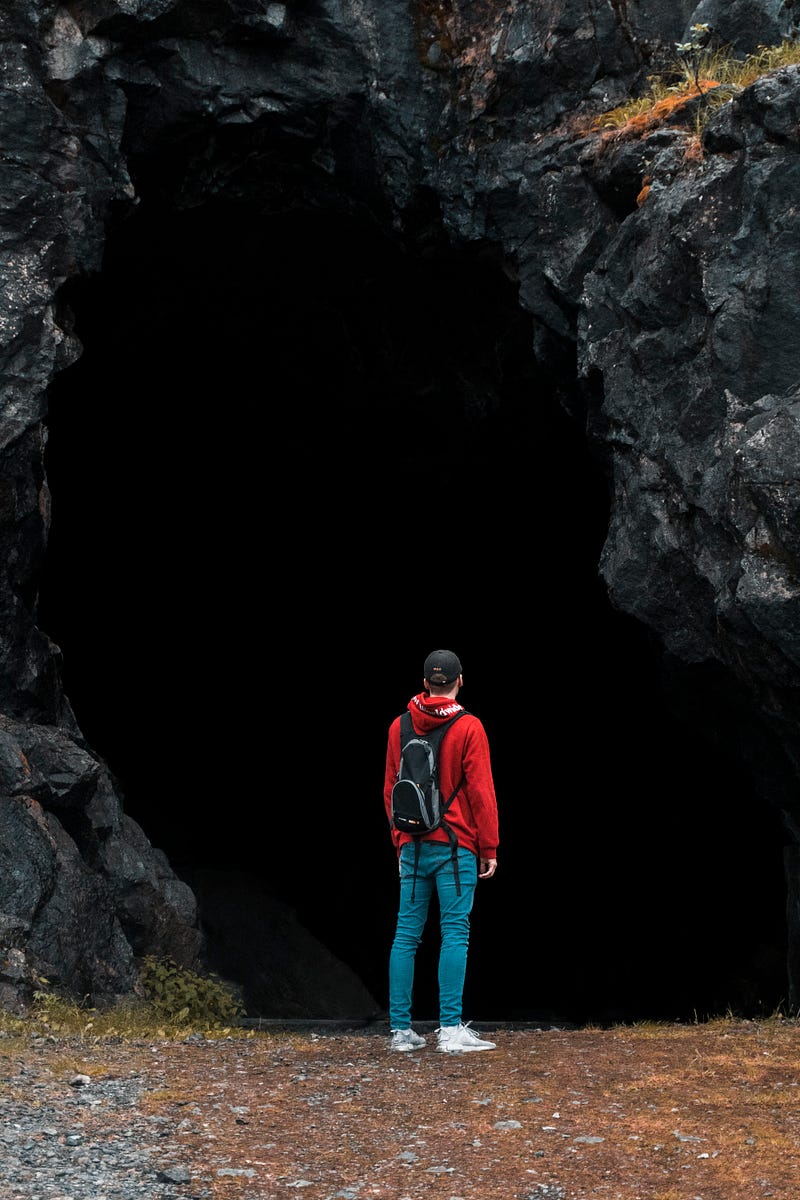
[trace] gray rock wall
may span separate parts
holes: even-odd
[[[204,131],[247,128],[260,143],[315,144],[315,162],[329,182],[326,202],[371,196],[399,229],[423,187],[435,194],[453,240],[496,242],[520,281],[520,302],[534,316],[536,352],[544,365],[563,364],[577,346],[586,398],[587,432],[605,456],[613,486],[613,510],[601,568],[613,602],[652,628],[678,663],[718,663],[735,680],[781,764],[765,791],[782,805],[792,829],[798,752],[797,527],[798,376],[794,329],[798,275],[797,164],[798,74],[790,69],[759,82],[720,110],[706,133],[702,159],[687,157],[688,133],[664,130],[632,146],[588,131],[587,118],[616,104],[671,55],[694,21],[706,21],[741,54],[794,32],[792,8],[775,0],[669,5],[620,1],[392,6],[369,0],[257,5],[241,0],[194,5],[168,0],[35,0],[0,15],[0,117],[5,139],[0,167],[0,711],[4,712],[0,808],[4,828],[0,918],[10,965],[3,984],[7,998],[40,970],[78,993],[114,994],[131,988],[135,954],[159,951],[193,962],[201,948],[192,896],[125,811],[114,781],[80,734],[61,684],[59,652],[37,626],[37,581],[47,540],[50,501],[42,461],[48,383],[80,352],[57,298],[63,282],[98,267],[111,208],[135,204],[129,158]],[[233,189],[236,174],[218,164],[211,175],[201,165],[173,187],[176,207]],[[647,200],[636,205],[645,174],[653,177]]]
[[[589,419],[612,456],[615,504],[601,567],[616,603],[658,631],[670,653],[684,662],[718,659],[760,699],[759,706],[781,722],[788,756],[797,763],[796,716],[798,602],[796,517],[798,506],[798,356],[792,332],[796,317],[799,248],[793,218],[800,166],[797,137],[798,68],[788,68],[756,83],[720,110],[707,127],[703,159],[676,170],[673,152],[653,161],[650,194],[635,215],[624,222],[584,282],[579,323],[582,370],[601,374],[603,387]]]

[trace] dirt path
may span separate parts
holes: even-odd
[[[496,1051],[455,1057],[439,1054],[430,1041],[419,1053],[391,1054],[379,1033],[268,1034],[236,1039],[135,1043],[54,1042],[5,1053],[5,1093],[19,1096],[36,1071],[39,1104],[48,1100],[51,1124],[59,1102],[74,1104],[76,1073],[86,1076],[84,1114],[87,1144],[120,1135],[136,1120],[164,1187],[134,1195],[239,1200],[380,1200],[590,1200],[797,1200],[800,1195],[800,1030],[796,1021],[718,1022],[703,1026],[644,1025],[603,1030],[498,1031]],[[124,1102],[111,1103],[109,1083],[125,1080]]]

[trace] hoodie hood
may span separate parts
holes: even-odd
[[[455,699],[444,697],[433,697],[427,691],[416,695],[409,701],[407,707],[412,716],[412,722],[417,732],[421,734],[427,733],[441,723],[449,720],[458,713],[463,711],[463,706]]]

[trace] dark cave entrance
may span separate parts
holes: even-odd
[[[777,818],[755,801],[741,768],[671,714],[661,692],[658,656],[645,631],[609,605],[595,572],[608,508],[605,484],[558,395],[575,381],[555,379],[534,361],[532,329],[495,247],[449,247],[433,208],[421,208],[413,236],[392,234],[366,205],[344,207],[219,192],[190,207],[178,208],[155,159],[139,162],[141,205],[111,222],[102,273],[64,288],[85,353],[51,387],[47,461],[55,514],[41,598],[41,621],[64,651],[65,686],[85,735],[118,776],[128,810],[179,873],[207,865],[254,873],[385,1002],[385,972],[394,911],[394,865],[380,803],[386,726],[420,684],[422,658],[434,645],[452,645],[466,663],[463,702],[481,716],[490,734],[501,810],[501,870],[476,897],[466,1019],[692,1019],[725,1011],[770,1012],[785,999],[782,848]],[[418,1015],[435,1017],[432,948],[422,947]],[[351,833],[332,834],[324,815],[329,804],[351,811]],[[498,653],[519,663],[519,678],[497,678]],[[355,774],[346,747],[352,737],[364,759]]]

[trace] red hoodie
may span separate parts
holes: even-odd
[[[468,713],[455,723],[442,740],[439,758],[440,787],[444,798],[448,798],[463,775],[464,781],[446,815],[446,821],[456,835],[459,845],[486,859],[497,858],[498,834],[498,812],[491,767],[488,740],[481,720]],[[416,734],[424,735],[463,709],[455,699],[430,695],[424,692],[412,697],[407,706]],[[400,755],[400,716],[389,727],[383,800],[391,826],[391,792],[397,777]],[[398,852],[403,844],[413,840],[411,836],[392,829],[392,837]],[[448,843],[447,832],[440,828],[426,835],[423,839]]]

